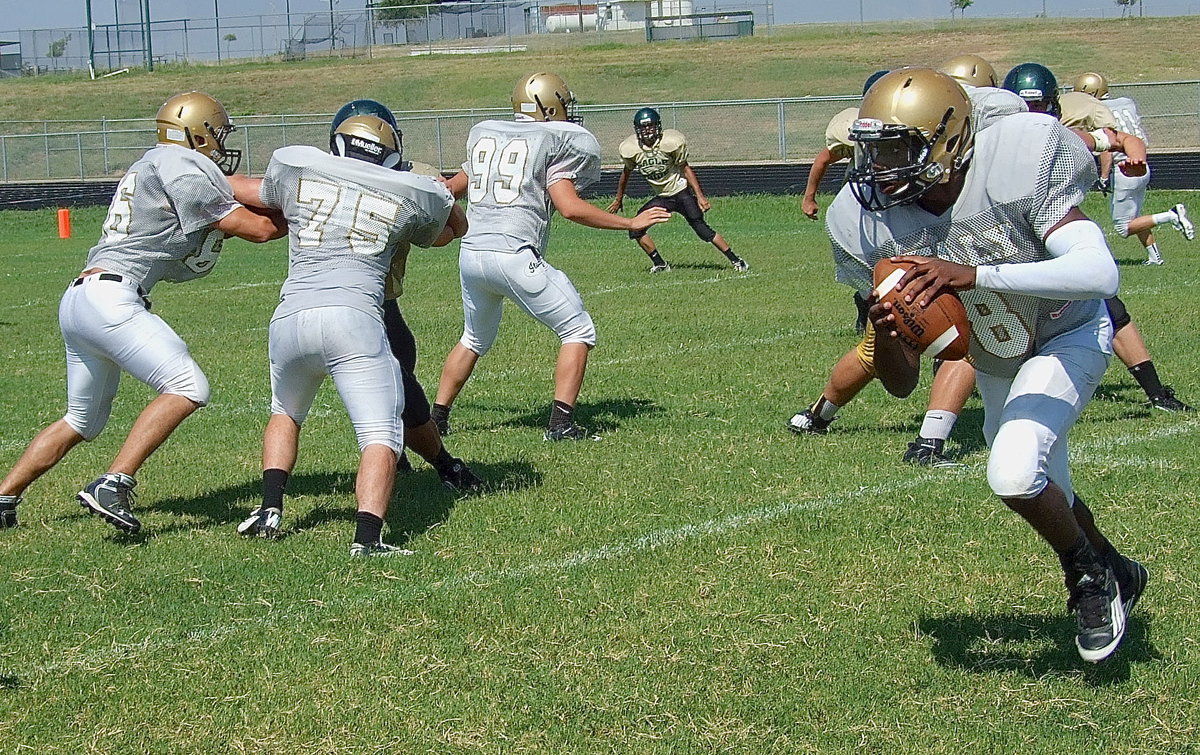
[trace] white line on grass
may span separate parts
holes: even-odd
[[[953,476],[978,473],[985,464],[981,461],[955,469],[926,470],[911,477],[873,486],[862,486],[810,501],[783,502],[696,523],[658,530],[630,540],[577,551],[564,556],[510,569],[472,572],[426,585],[399,585],[383,593],[322,603],[322,611],[335,607],[360,610],[383,600],[408,600],[430,593],[474,589],[487,584],[567,571],[593,563],[633,556],[712,535],[720,536],[753,525],[772,522],[799,513],[829,509],[866,497],[912,489]],[[312,619],[312,607],[305,603],[283,610],[273,610],[265,616],[212,627],[194,629],[182,636],[156,639],[151,635],[136,643],[116,643],[103,648],[75,653],[57,650],[69,656],[34,666],[16,675],[56,673],[75,668],[86,668],[91,671],[124,661],[136,654],[173,649],[193,643],[211,644],[244,629],[296,628],[297,622]],[[1200,427],[1200,419],[1115,438],[1094,440],[1076,444],[1081,458],[1095,464],[1116,464],[1127,459],[1101,457],[1096,452],[1131,444],[1195,433]]]

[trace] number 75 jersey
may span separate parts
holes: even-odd
[[[501,121],[488,119],[471,128],[467,144],[467,159],[462,166],[470,181],[467,192],[469,229],[461,244],[463,249],[511,253],[534,247],[540,254],[545,252],[553,208],[548,191],[550,184],[560,180],[572,180],[579,191],[599,180],[601,155],[597,139],[582,126],[567,122]]]

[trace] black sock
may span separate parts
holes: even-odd
[[[721,251],[731,263],[735,263],[739,261],[739,258],[736,254],[731,248]]]
[[[290,475],[282,469],[273,468],[262,471],[262,508],[276,508],[283,512],[283,499],[286,485]]]
[[[383,520],[379,517],[368,512],[358,511],[355,516],[356,528],[354,542],[361,544],[372,544],[380,542]]]
[[[440,424],[446,421],[451,411],[451,407],[437,403],[433,403],[430,410],[431,419]]]
[[[569,426],[572,422],[572,418],[574,407],[557,400],[552,401],[551,413],[548,428],[552,429],[560,427]]]
[[[652,262],[656,266],[662,266],[667,265],[665,261],[662,257],[658,250],[648,253],[648,256]]]
[[[1162,394],[1164,390],[1152,360],[1148,360],[1128,368],[1129,372],[1137,381],[1148,397],[1154,397]]]
[[[1063,570],[1067,578],[1068,586],[1074,584],[1084,573],[1102,571],[1106,565],[1082,531],[1073,545],[1065,551],[1058,553]]]
[[[433,467],[440,472],[448,471],[452,467],[456,460],[443,446],[437,457],[430,462]]]

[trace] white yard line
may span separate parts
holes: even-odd
[[[344,611],[359,610],[382,601],[403,601],[429,594],[479,588],[483,585],[565,572],[594,563],[636,556],[709,536],[720,536],[754,525],[773,522],[796,514],[828,509],[873,496],[918,488],[946,477],[980,473],[983,460],[960,468],[917,471],[913,475],[876,486],[851,488],[811,501],[785,501],[699,522],[652,531],[646,535],[508,569],[472,572],[425,585],[402,584],[381,593],[321,603],[320,616],[326,615],[331,607]],[[302,603],[286,609],[272,610],[264,616],[190,631],[183,636],[158,638],[153,634],[136,643],[116,643],[100,648],[75,652],[59,649],[53,651],[63,657],[24,669],[9,670],[17,675],[59,673],[80,667],[92,671],[122,662],[135,655],[196,645],[203,648],[245,629],[297,628],[297,624],[317,617],[314,606]],[[1075,464],[1110,465],[1128,461],[1128,456],[1108,457],[1100,452],[1137,443],[1196,433],[1200,428],[1200,419],[1114,438],[1076,443]]]

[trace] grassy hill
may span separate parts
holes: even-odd
[[[1100,70],[1114,81],[1152,81],[1195,77],[1196,71],[1191,51],[1200,32],[1200,17],[1162,18],[928,22],[904,24],[777,26],[773,35],[731,41],[644,43],[637,34],[600,38],[530,37],[528,52],[487,55],[395,57],[404,50],[377,49],[372,58],[160,67],[154,72],[135,71],[113,78],[94,81],[79,73],[0,81],[0,111],[6,119],[45,119],[91,117],[144,117],[178,90],[203,89],[219,97],[234,115],[333,111],[348,99],[369,95],[401,110],[504,105],[515,79],[525,72],[546,68],[564,74],[584,103],[751,98],[855,93],[871,71],[911,64],[935,65],[956,54],[972,52],[991,60],[999,72],[1027,59],[1043,62],[1067,79],[1084,70]],[[1145,40],[1154,40],[1149,55]]]

